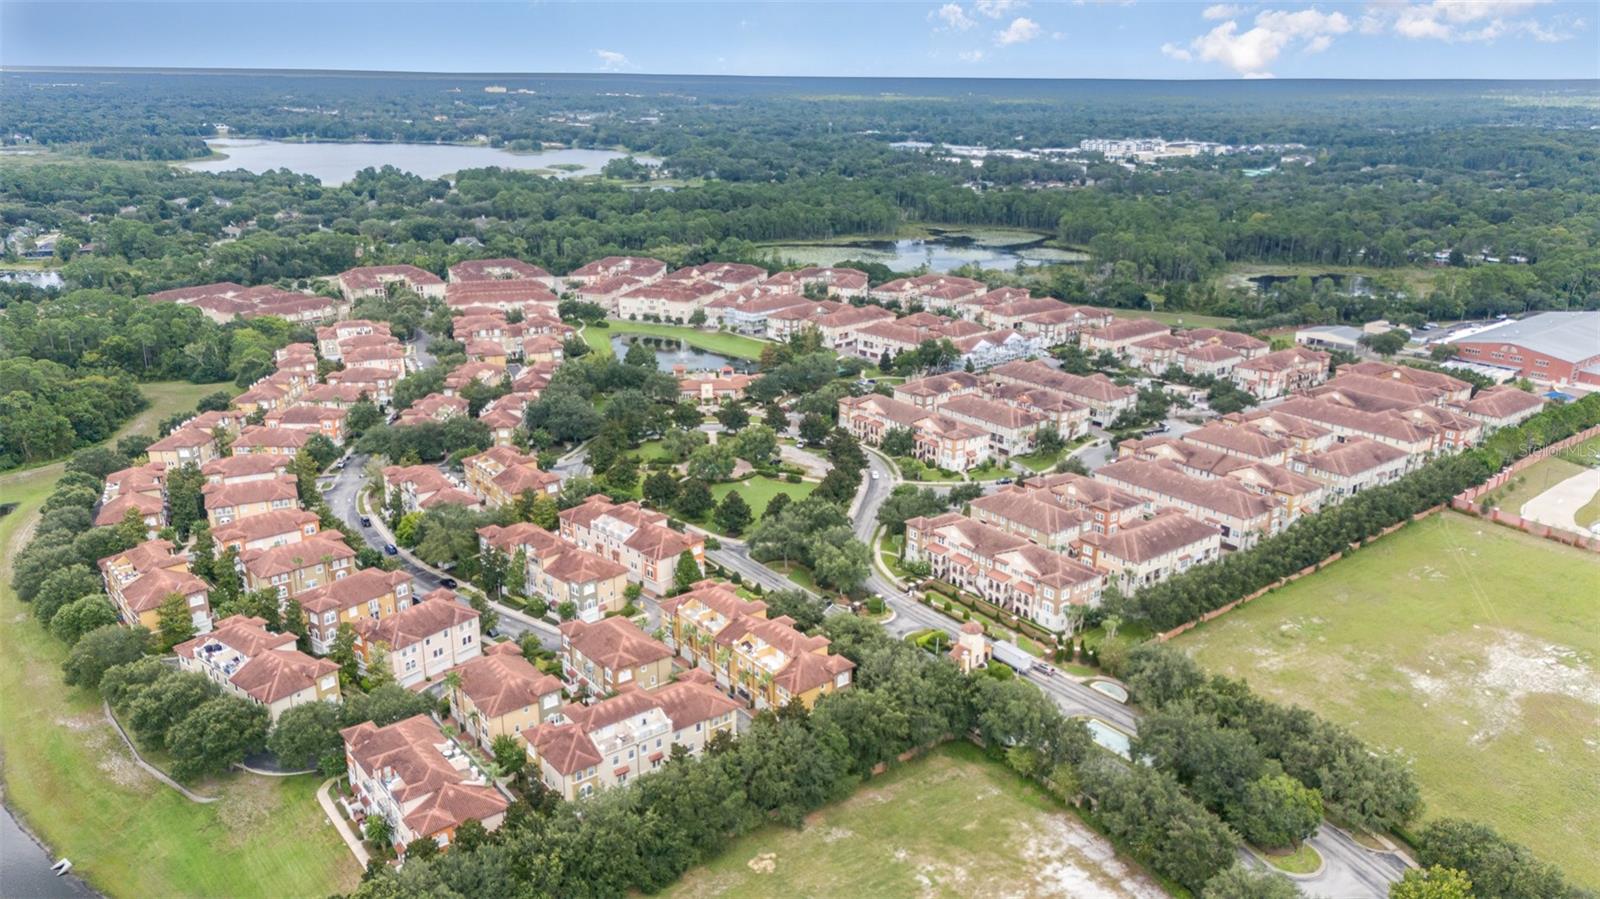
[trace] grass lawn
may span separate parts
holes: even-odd
[[[825,592],[818,587],[812,574],[808,568],[799,562],[785,562],[779,561],[764,563],[770,568],[785,575],[793,582],[814,592],[821,593]]]
[[[1600,603],[1600,557],[1449,512],[1414,523],[1319,572],[1184,635],[1175,641],[1210,671],[1246,679],[1268,698],[1304,705],[1348,727],[1377,747],[1397,749],[1413,761],[1429,817],[1456,816],[1485,821],[1590,887],[1600,886],[1600,817],[1594,813],[1595,784],[1600,783]]]
[[[729,492],[739,491],[751,509],[754,519],[759,520],[763,515],[770,500],[780,493],[788,495],[793,502],[803,499],[816,489],[817,484],[812,482],[790,483],[782,480],[756,475],[744,480],[713,485],[710,492],[719,504]]]
[[[592,354],[602,358],[609,358],[615,355],[610,343],[611,333],[611,328],[599,328],[589,325],[584,328],[581,336],[591,349]]]
[[[242,775],[198,785],[196,791],[222,799],[206,806],[192,803],[137,769],[105,719],[96,693],[62,685],[60,667],[66,648],[43,630],[11,591],[8,561],[0,575],[0,672],[0,739],[8,803],[57,854],[72,858],[76,872],[109,896],[320,896],[353,888],[361,873],[314,799],[320,777],[272,778]],[[5,476],[5,496],[20,507],[0,520],[0,557],[9,560],[25,543],[39,506],[61,474],[59,464]],[[144,387],[153,405],[117,434],[154,429],[155,423],[173,412],[192,408],[197,399],[222,385],[157,384]]]
[[[1116,318],[1133,319],[1150,319],[1177,327],[1196,328],[1205,327],[1222,328],[1231,324],[1236,320],[1230,317],[1205,315],[1189,312],[1169,312],[1133,309],[1108,309]]]
[[[609,332],[613,334],[639,334],[657,337],[679,339],[692,346],[719,354],[757,360],[762,351],[770,343],[731,333],[703,331],[692,328],[644,322],[609,320],[609,329],[600,329],[600,333]],[[586,330],[586,340],[590,333]]]
[[[880,897],[1069,895],[1083,899],[1165,896],[1153,878],[1113,851],[1111,845],[1042,791],[965,743],[948,745],[864,784],[852,797],[812,814],[799,831],[773,825],[736,840],[708,864],[692,870],[664,895],[673,897],[858,896]]]
[[[969,469],[966,473],[969,480],[976,481],[990,481],[1005,477],[1014,477],[1016,473],[1010,466],[996,464],[991,461],[977,468]]]
[[[949,482],[962,480],[959,474],[947,473],[940,469],[927,465],[911,456],[894,457],[894,462],[901,472],[905,480],[921,482]]]

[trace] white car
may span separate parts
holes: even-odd
[[[871,479],[875,480],[879,479],[880,475],[878,471],[871,471]]]

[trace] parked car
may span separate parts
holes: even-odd
[[[372,527],[371,517],[363,515],[359,519],[361,526],[366,527]]]
[[[455,578],[445,577],[440,579],[441,586],[450,589],[454,589],[458,586],[458,582]]]
[[[392,543],[385,543],[384,550],[385,554],[390,555],[398,555],[398,548]]]
[[[1013,483],[1013,478],[1009,477],[1004,477],[996,480],[996,485],[1008,485]]]

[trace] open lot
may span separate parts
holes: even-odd
[[[792,501],[798,501],[809,495],[816,487],[816,483],[811,482],[791,483],[778,479],[757,475],[740,481],[716,484],[711,487],[711,492],[715,500],[720,503],[729,492],[738,491],[749,506],[755,520],[760,520],[772,498],[781,493],[788,495]]]
[[[200,793],[221,798],[209,806],[192,803],[139,770],[103,716],[97,694],[64,686],[60,670],[66,647],[45,632],[10,589],[10,560],[25,543],[39,506],[61,474],[58,464],[6,476],[0,483],[6,500],[20,506],[0,521],[0,687],[0,737],[7,801],[29,827],[58,853],[74,860],[74,872],[106,894],[136,896],[321,896],[355,887],[360,871],[315,801],[318,777],[272,778],[243,775],[196,786]],[[144,388],[153,405],[118,433],[151,430],[160,418],[192,407],[199,397],[228,385],[155,384]]]
[[[1486,821],[1589,886],[1600,885],[1600,817],[1594,809],[1600,775],[1600,557],[1455,513],[1445,513],[1411,525],[1318,572],[1175,640],[1212,672],[1243,678],[1264,695],[1311,708],[1382,748],[1397,748],[1414,761],[1428,816],[1459,816]]]
[[[1105,897],[1160,897],[1166,895],[1144,871],[1116,855],[1110,844],[1038,789],[966,744],[952,744],[864,785],[853,797],[811,815],[800,831],[770,825],[731,843],[712,863],[689,872],[667,895],[678,897],[903,896],[1056,896],[1090,899]]]

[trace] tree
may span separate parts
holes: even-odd
[[[915,452],[915,437],[908,428],[900,427],[890,428],[884,433],[879,448],[888,455],[901,457],[912,456]]]
[[[346,621],[339,624],[327,657],[340,666],[340,680],[347,687],[357,684],[360,678],[360,662],[355,649],[356,634],[352,625]]]
[[[1379,354],[1386,357],[1392,356],[1404,348],[1410,338],[1410,333],[1403,329],[1396,328],[1389,331],[1377,334],[1365,334],[1357,341],[1362,345]]]
[[[1251,868],[1241,863],[1237,863],[1207,881],[1201,895],[1202,899],[1298,899],[1300,892],[1288,878],[1270,871]]]
[[[180,539],[188,537],[195,523],[205,521],[204,497],[201,491],[206,480],[197,466],[190,464],[166,470],[166,483],[169,524],[177,530]]]
[[[158,623],[155,635],[157,651],[164,653],[171,651],[173,646],[191,639],[196,635],[195,626],[186,600],[179,593],[172,593],[165,598],[158,608]]]
[[[1535,899],[1539,897],[1577,897],[1585,895],[1566,882],[1558,869],[1535,858],[1526,847],[1505,839],[1489,826],[1458,819],[1442,818],[1429,823],[1419,834],[1418,862],[1429,869],[1440,867],[1462,872],[1470,882],[1473,895],[1501,899]]]
[[[87,565],[77,564],[55,570],[44,576],[31,600],[36,619],[46,626],[60,609],[84,596],[102,592],[103,588],[97,575]],[[24,592],[19,584],[18,590],[19,596]]]
[[[142,627],[125,628],[118,625],[106,625],[85,633],[69,652],[63,663],[64,680],[67,685],[96,688],[107,669],[135,661],[146,653],[150,640],[150,632]]]
[[[1128,651],[1121,673],[1137,700],[1153,709],[1159,709],[1170,703],[1189,696],[1205,682],[1206,676],[1195,661],[1184,653],[1165,644],[1150,642],[1141,644]],[[1115,635],[1108,629],[1108,638]]]
[[[848,592],[856,588],[865,580],[870,569],[870,554],[864,544],[854,538],[854,533],[847,525],[825,530],[818,536],[811,567],[818,584],[828,586],[841,592]]]
[[[772,518],[781,514],[784,509],[792,502],[790,495],[786,493],[778,493],[769,500],[767,505],[762,514],[762,519]]]
[[[373,427],[383,422],[383,414],[374,403],[363,394],[361,398],[349,407],[345,422],[345,427],[351,438],[357,437]]]
[[[822,415],[815,413],[807,413],[801,418],[798,429],[800,438],[811,444],[819,444],[826,440],[833,427],[832,423]]]
[[[1279,773],[1262,777],[1247,786],[1241,800],[1239,812],[1231,817],[1247,839],[1258,846],[1271,849],[1297,848],[1301,841],[1315,833],[1324,818],[1320,793],[1286,774]]]
[[[62,607],[51,619],[49,625],[52,634],[69,645],[75,644],[83,635],[101,626],[116,624],[118,619],[117,610],[103,594],[96,593],[82,597]]]
[[[1473,899],[1475,894],[1472,882],[1465,873],[1459,870],[1436,865],[1425,869],[1410,869],[1406,871],[1401,881],[1391,884],[1388,895],[1390,899]]]
[[[822,625],[825,620],[828,603],[824,600],[799,590],[783,590],[770,592],[761,597],[767,606],[769,617],[787,616],[794,620],[794,628],[809,633]]]
[[[708,485],[705,481],[698,478],[691,478],[680,484],[676,505],[678,512],[686,519],[699,520],[711,509],[714,501]]]
[[[576,618],[578,613],[578,609],[576,603],[570,600],[561,601],[557,606],[557,614],[561,621],[570,621]]]
[[[528,588],[527,579],[527,567],[528,561],[526,549],[520,546],[512,556],[507,569],[505,580],[505,591],[513,596],[526,597]]]
[[[639,482],[639,469],[638,460],[634,456],[624,454],[606,471],[605,478],[608,486],[615,490],[624,492],[631,491]]]
[[[677,592],[682,592],[687,590],[695,583],[702,579],[703,575],[700,564],[695,558],[691,551],[685,550],[678,558],[674,571],[674,581]]]
[[[709,483],[715,483],[729,480],[737,464],[732,448],[726,443],[720,444],[703,446],[693,452],[688,461],[686,470],[689,477]]]
[[[774,429],[763,424],[746,427],[733,441],[733,448],[735,455],[748,461],[754,466],[761,467],[771,464],[779,453],[779,446]]]
[[[219,688],[207,676],[194,672],[169,670],[165,674],[127,697],[124,708],[128,725],[143,744],[155,749],[164,748],[168,731],[207,701],[219,694]]]
[[[559,524],[559,510],[557,502],[547,495],[542,494],[532,503],[530,521],[546,531],[555,531]]]
[[[517,777],[528,764],[527,753],[522,743],[510,734],[500,734],[492,741],[491,752],[496,766],[503,777]]]
[[[172,774],[180,780],[189,780],[205,774],[221,773],[250,754],[264,748],[270,718],[266,707],[231,696],[220,696],[203,703],[171,728],[166,739],[174,760]]]
[[[311,702],[292,707],[283,712],[269,734],[266,747],[285,769],[316,768],[329,776],[334,776],[330,769],[342,769],[344,765],[343,741],[339,734],[342,724],[339,706],[328,702]]]
[[[629,346],[623,358],[624,364],[654,371],[657,367],[657,360],[655,351],[642,339],[635,339]]]
[[[366,840],[385,850],[390,849],[393,839],[393,828],[389,821],[383,815],[372,815],[367,817],[363,829]]]
[[[728,431],[737,433],[749,423],[749,416],[747,412],[737,401],[730,400],[723,403],[716,413],[716,418]]]
[[[751,521],[753,517],[751,509],[736,488],[729,492],[717,506],[714,515],[716,523],[723,532],[737,537]]]
[[[646,503],[657,509],[669,509],[674,506],[678,498],[678,483],[671,473],[664,471],[658,471],[651,474],[644,480],[642,494]]]
[[[402,852],[407,863],[413,863],[435,858],[440,855],[440,846],[433,837],[421,836],[404,845]]]
[[[478,584],[485,593],[499,597],[505,588],[510,561],[506,553],[492,545],[482,551],[480,558]]]

